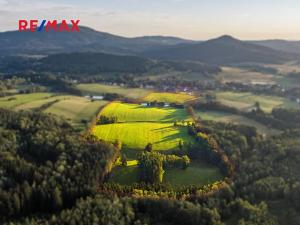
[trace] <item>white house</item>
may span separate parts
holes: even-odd
[[[94,100],[103,100],[105,98],[102,96],[91,96],[91,99]]]

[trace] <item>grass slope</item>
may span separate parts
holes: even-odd
[[[32,101],[18,106],[14,109],[21,110],[28,110],[40,108],[42,106],[48,103],[54,102],[54,101],[58,100],[62,100],[70,98],[72,96],[66,95],[59,95],[55,96],[43,99]]]
[[[135,166],[125,166],[127,167],[121,166],[116,166],[113,170],[110,177],[109,182],[112,183],[117,183],[123,185],[130,185],[134,183],[138,183],[139,179],[138,180],[139,173],[139,169],[137,165],[133,165]]]
[[[194,100],[196,99],[195,96],[189,95],[185,93],[152,93],[150,94],[144,98],[144,101],[150,101],[148,102],[155,101],[161,102],[176,103],[184,103],[188,101]]]
[[[271,112],[273,108],[277,107],[290,108],[300,109],[300,105],[287,99],[279,97],[273,96],[257,95],[250,93],[246,92],[241,93],[231,92],[218,92],[216,94],[219,101],[224,104],[230,106],[246,111],[252,108],[255,103],[255,102],[259,102],[261,106],[262,109],[267,112]]]
[[[179,187],[183,185],[205,185],[219,181],[223,179],[224,178],[219,169],[219,168],[209,164],[205,163],[206,162],[193,161],[190,165],[186,170],[178,169],[178,168],[166,170],[164,176],[164,181],[165,183],[169,183],[176,187]]]
[[[105,93],[115,93],[128,97],[137,99],[145,97],[147,94],[151,93],[151,90],[149,90],[138,88],[127,88],[118,86],[114,86],[101,84],[80,84],[76,87],[80,90],[85,94],[101,95]]]
[[[280,131],[275,129],[270,128],[262,124],[255,121],[242,116],[218,111],[197,111],[196,114],[198,116],[203,120],[208,120],[218,122],[231,123],[245,125],[255,127],[259,133],[266,135],[276,135],[280,133]]]
[[[176,120],[184,120],[188,119],[188,115],[185,109],[164,108],[143,106],[135,104],[129,104],[114,102],[105,107],[101,112],[101,115],[109,116],[115,116],[118,118],[118,122],[143,122],[141,121],[148,122],[173,122]]]
[[[78,128],[83,128],[83,120],[89,121],[91,120],[93,116],[95,116],[99,109],[107,103],[106,101],[96,101],[92,102],[89,100],[85,98],[72,96],[72,97],[62,100],[54,104],[47,109],[46,108],[45,112],[54,114],[65,118],[70,121],[74,125]]]
[[[47,101],[47,99],[51,97],[54,94],[50,93],[34,93],[30,94],[21,94],[5,97],[0,98],[0,107],[13,109],[22,105],[25,104],[38,100]]]
[[[221,79],[225,82],[237,82],[251,84],[257,83],[262,84],[275,84],[276,82],[275,76],[271,74],[262,73],[258,72],[254,72],[244,69],[229,67],[222,67],[222,72],[218,74],[218,77],[223,78]]]
[[[153,123],[142,122],[138,123],[123,123],[115,124],[99,125],[94,128],[93,133],[100,139],[108,141],[113,142],[118,139],[123,143],[124,147],[140,150],[144,149],[148,143],[153,143],[153,150],[166,150],[177,149],[178,147],[179,140],[182,140],[184,142],[194,142],[193,137],[189,136],[185,127],[174,127],[172,123]]]

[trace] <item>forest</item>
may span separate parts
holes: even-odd
[[[66,122],[42,113],[14,112],[6,110],[1,110],[1,161],[1,174],[0,211],[3,224],[106,224],[107,220],[112,224],[167,224],[172,221],[177,224],[223,224],[230,220],[238,221],[239,224],[278,224],[277,220],[271,213],[279,210],[277,202],[285,205],[285,210],[280,212],[282,218],[292,224],[299,222],[298,210],[300,201],[299,164],[300,158],[297,140],[300,135],[300,130],[292,129],[273,139],[263,140],[255,131],[242,126],[228,125],[209,122],[201,127],[202,132],[211,133],[214,138],[237,169],[233,179],[212,192],[198,187],[187,187],[177,191],[162,184],[153,185],[142,184],[136,187],[125,187],[109,184],[101,184],[116,157],[119,153],[117,147],[94,140],[93,137],[78,138],[70,126]],[[169,166],[176,165],[177,158],[170,156],[165,164]],[[152,197],[166,194],[171,197],[158,199]],[[153,154],[145,152],[143,156],[145,160]],[[136,189],[141,189],[141,185],[145,191],[134,193]],[[145,197],[127,198],[133,194]],[[43,216],[35,216],[39,211]]]

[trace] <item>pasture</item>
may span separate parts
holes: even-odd
[[[51,113],[62,117],[67,120],[78,129],[84,129],[87,123],[95,116],[96,116],[102,106],[108,103],[105,101],[93,101],[93,102],[86,98],[68,95],[55,95],[51,93],[34,93],[32,94],[20,94],[7,97],[0,98],[0,107],[12,109],[17,110],[34,110],[42,107],[47,105],[47,108],[42,110],[46,113]]]
[[[80,84],[76,86],[78,87],[77,88],[85,94],[88,95],[101,95],[105,93],[116,93],[123,96],[131,98],[138,99],[145,97],[147,95],[153,91],[145,89],[137,88],[127,88],[119,86],[115,86],[100,84]]]
[[[270,128],[264,125],[246,117],[229,113],[217,111],[197,111],[196,114],[199,117],[203,120],[219,122],[227,123],[231,123],[241,125],[251,126],[256,128],[258,132],[264,135],[276,135],[280,133],[280,131],[275,129]]]
[[[180,188],[181,186],[188,185],[205,185],[210,184],[223,179],[224,177],[218,168],[212,165],[208,164],[204,162],[197,161],[193,161],[187,169],[185,170],[174,168],[165,170],[163,182],[170,184],[176,188]],[[130,185],[134,183],[139,183],[139,169],[137,165],[129,165],[127,166],[116,166],[112,171],[111,176],[109,180],[110,183],[117,183],[123,185]]]
[[[185,109],[181,109],[157,107],[145,106],[134,104],[128,104],[117,102],[113,102],[105,107],[101,112],[101,116],[102,115],[109,117],[117,117],[119,122],[173,122],[176,120],[185,120],[189,118],[189,117]]]
[[[111,174],[110,175],[110,179],[107,181],[110,183],[117,183],[123,185],[130,185],[138,182],[139,170],[138,166],[136,165],[132,166],[117,166],[113,169]]]
[[[262,109],[266,112],[271,112],[273,108],[277,107],[288,108],[300,109],[300,105],[295,102],[289,100],[284,98],[275,96],[257,95],[247,92],[239,92],[241,93],[233,92],[218,92],[216,93],[217,97],[217,100],[224,104],[229,106],[234,107],[240,110],[247,111],[251,110],[256,102],[259,102]]]
[[[148,143],[153,143],[153,150],[162,150],[160,151],[178,149],[178,144],[181,139],[185,143],[194,141],[193,137],[187,134],[187,127],[174,127],[172,123],[164,123],[142,122],[137,123],[133,122],[134,123],[121,123],[102,125],[96,126],[93,130],[93,134],[99,138],[106,141],[113,142],[118,139],[122,142],[123,146],[127,148],[139,150],[143,150]]]
[[[155,101],[162,102],[173,103],[177,103],[181,104],[190,101],[195,100],[196,98],[195,96],[187,94],[188,93],[169,93],[165,92],[163,93],[159,93],[155,92],[148,95],[144,98],[144,101],[151,102]]]
[[[152,143],[152,149],[164,153],[169,150],[179,150],[179,144],[180,140],[185,144],[195,142],[194,137],[190,136],[187,131],[187,127],[181,126],[174,126],[174,120],[188,120],[189,116],[185,109],[177,109],[169,107],[157,107],[145,106],[134,104],[128,104],[117,102],[112,102],[103,109],[100,114],[109,117],[114,117],[118,118],[118,123],[98,125],[93,128],[92,133],[100,139],[111,142],[118,140],[122,143],[122,154],[126,155],[127,160],[127,166],[122,166],[120,158],[115,164],[108,182],[124,185],[130,185],[139,182],[138,153],[143,150],[148,143]],[[167,169],[164,174],[164,178],[163,182],[170,184],[176,188],[185,185],[204,185],[224,179],[218,167],[207,164],[203,162],[193,161],[190,166],[186,170],[178,169]]]
[[[217,76],[220,78],[226,83],[227,82],[237,82],[251,84],[256,84],[254,83],[263,84],[275,84],[276,82],[276,77],[273,75],[259,72],[255,72],[244,69],[231,67],[222,67],[222,72]]]
[[[56,101],[67,99],[71,97],[72,96],[66,95],[55,95],[50,97],[42,99],[29,102],[26,103],[18,106],[14,109],[19,110],[32,110],[37,109],[47,104],[54,103]]]
[[[166,170],[164,174],[164,178],[163,182],[165,183],[169,183],[173,186],[178,187],[180,187],[184,185],[205,185],[210,184],[223,179],[224,177],[221,173],[218,167],[209,164],[204,162],[197,161],[193,161],[190,165],[186,170],[184,170],[177,168],[170,169]]]
[[[49,98],[53,96],[53,94],[51,93],[33,93],[31,94],[19,94],[0,98],[0,107],[5,108],[14,109],[28,103],[30,104],[35,101],[39,100],[43,101],[47,101],[48,99]]]
[[[93,101],[93,102],[85,98],[73,96],[59,101],[52,105],[44,111],[47,113],[51,113],[62,117],[70,121],[75,127],[79,128],[83,128],[85,121],[89,122],[97,113],[100,109],[103,106],[108,103],[105,101]]]

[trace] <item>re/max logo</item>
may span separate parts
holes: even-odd
[[[81,20],[70,20],[72,26],[70,26],[68,25],[66,20],[62,20],[61,23],[58,24],[57,20],[42,20],[39,26],[39,20],[19,20],[19,30],[20,32],[27,31],[33,32],[37,31],[40,32],[44,30],[47,32],[50,30],[56,31],[59,32],[78,32],[80,31],[78,25],[80,21]]]

